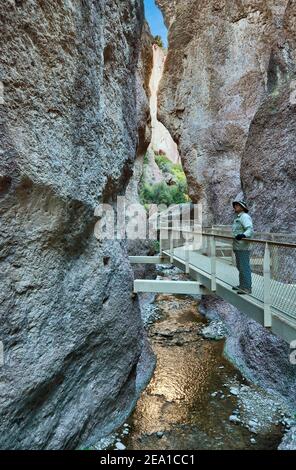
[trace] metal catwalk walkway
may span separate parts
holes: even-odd
[[[244,295],[237,294],[231,287],[238,285],[238,271],[236,267],[232,248],[233,238],[229,235],[218,235],[214,233],[197,232],[192,229],[186,230],[178,228],[163,227],[160,231],[160,255],[155,257],[130,257],[131,263],[154,263],[173,264],[188,274],[189,281],[134,280],[134,292],[147,292],[197,294],[215,294],[245,313],[250,317],[266,327],[289,343],[296,339],[296,244],[276,241],[268,239],[255,239],[249,240],[251,257],[252,281],[252,294]]]

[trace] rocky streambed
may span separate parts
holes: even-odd
[[[142,304],[143,316],[150,342],[157,359],[157,365],[150,383],[139,400],[133,413],[124,426],[97,447],[137,450],[155,450],[176,449],[180,450],[223,449],[277,449],[282,439],[285,429],[293,424],[293,420],[289,417],[285,404],[263,390],[250,383],[223,357],[224,336],[223,325],[216,322],[208,324],[207,320],[198,312],[200,298],[180,295],[157,295],[153,302]],[[158,267],[158,275],[170,279],[184,278],[185,276],[175,268],[171,269]]]

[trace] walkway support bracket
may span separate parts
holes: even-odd
[[[159,280],[134,280],[134,292],[137,293],[143,292],[156,293],[181,294],[194,295],[200,295],[204,294],[204,289],[198,282],[194,281],[181,281]]]
[[[169,264],[168,259],[163,256],[129,256],[129,260],[131,264]]]

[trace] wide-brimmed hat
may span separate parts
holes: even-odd
[[[248,206],[247,205],[245,201],[241,200],[236,200],[232,202],[233,206],[233,208],[235,204],[239,204],[244,210],[245,212],[249,212]]]

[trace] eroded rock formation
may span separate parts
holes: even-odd
[[[159,84],[162,77],[165,64],[166,56],[163,49],[156,44],[153,44],[153,69],[150,81],[150,92],[151,96],[150,101],[150,109],[151,117],[152,133],[150,145],[154,152],[162,152],[174,163],[180,163],[180,158],[177,146],[173,140],[169,132],[162,123],[158,121],[157,117],[158,99],[158,94]]]
[[[137,370],[142,349],[142,325],[138,304],[131,296],[133,277],[124,241],[98,242],[94,236],[94,209],[99,202],[111,202],[119,194],[123,194],[130,175],[135,157],[145,149],[144,137],[148,112],[143,79],[139,75],[139,68],[149,65],[149,57],[141,57],[141,39],[144,20],[142,1],[85,0],[80,2],[10,0],[1,4],[1,76],[4,86],[4,104],[0,105],[1,119],[1,301],[1,340],[4,346],[4,364],[0,369],[0,432],[0,448],[21,449],[51,449],[72,448],[91,443],[123,421],[133,405],[141,387],[150,373],[146,347],[146,365],[137,376]]]
[[[267,92],[252,121],[245,149],[243,153],[241,167],[241,175],[243,190],[254,216],[256,230],[292,234],[296,232],[296,211],[294,202],[296,197],[296,163],[295,154],[296,136],[295,132],[296,126],[296,1],[289,1],[283,18],[281,33],[273,46],[270,58],[268,72]],[[290,241],[295,241],[294,237],[290,237]]]
[[[164,12],[169,29],[169,51],[160,93],[160,120],[168,127],[178,144],[191,191],[190,195],[194,201],[200,200],[204,203],[205,223],[229,223],[231,212],[231,200],[241,191],[240,169],[241,161],[248,135],[250,125],[264,97],[291,78],[294,67],[294,52],[291,46],[295,28],[295,2],[286,0],[259,1],[195,0],[173,2],[166,0],[156,0]]]
[[[296,3],[292,0],[273,0],[269,1],[241,0],[192,0],[176,2],[157,0],[165,15],[169,31],[169,50],[160,92],[160,119],[170,130],[178,144],[193,201],[202,201],[204,209],[204,224],[229,223],[231,219],[231,201],[242,189],[250,205],[256,230],[295,233],[295,136],[296,90],[295,73]],[[285,398],[291,409],[295,408],[296,369],[289,361],[289,346],[231,306],[219,299],[204,297],[200,308],[210,318],[214,315],[227,326],[226,352],[248,378]]]
[[[293,89],[287,84],[268,96],[260,107],[252,122],[246,147],[242,160],[241,174],[244,192],[254,215],[255,227],[259,231],[287,233],[286,241],[295,242],[296,222],[296,160],[295,156],[296,140],[296,103]]]

